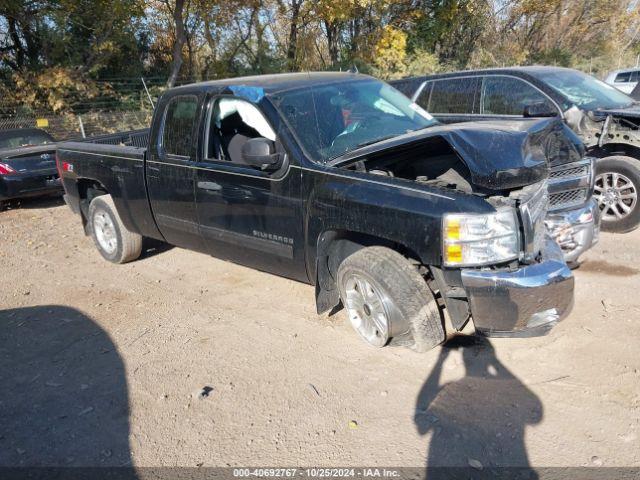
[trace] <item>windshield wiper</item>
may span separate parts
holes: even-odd
[[[424,130],[439,125],[439,122],[434,120],[434,123],[421,127],[411,130],[408,131],[410,132],[415,132]]]
[[[378,139],[362,142],[349,149],[342,152],[327,159],[327,163],[332,162],[332,161],[341,157],[349,153],[351,153],[367,146],[375,144],[398,136],[396,133],[391,135],[385,136]]]
[[[355,148],[351,151],[355,150],[374,144],[379,143],[392,138],[393,138],[400,135],[397,134],[391,134],[393,135],[389,135],[376,139],[367,141],[357,144]]]

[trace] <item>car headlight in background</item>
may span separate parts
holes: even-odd
[[[445,266],[478,266],[504,262],[518,258],[520,249],[518,231],[518,227],[515,210],[511,208],[505,208],[489,214],[448,214],[443,217],[443,258]]]

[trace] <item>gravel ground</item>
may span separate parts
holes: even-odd
[[[271,466],[422,466],[427,465],[640,466],[640,249],[640,231],[624,235],[604,234],[576,273],[576,301],[573,313],[546,338],[479,340],[474,337],[458,339],[422,355],[402,348],[371,349],[360,341],[340,313],[332,317],[315,315],[314,288],[188,251],[151,244],[141,260],[121,266],[106,263],[82,231],[78,219],[58,200],[28,201],[0,216],[0,465]]]

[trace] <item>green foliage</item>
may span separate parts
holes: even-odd
[[[607,71],[635,64],[640,53],[640,4],[635,0],[514,0],[509,2],[481,0],[185,0],[181,12],[185,42],[177,42],[176,0],[0,0],[0,103],[76,113],[88,107],[137,109],[148,103],[138,77],[152,77],[152,95],[159,96],[174,63],[174,45],[181,45],[178,83],[233,76],[299,70],[347,69],[356,66],[359,71],[389,79],[456,69],[542,63],[579,68],[601,76]]]
[[[566,67],[571,67],[574,63],[574,56],[572,52],[568,50],[557,47],[547,50],[542,50],[535,53],[530,57],[532,62],[536,64],[545,64]]]
[[[16,72],[13,76],[13,99],[20,104],[29,106],[35,110],[49,110],[55,112],[66,112],[72,110],[72,106],[80,103],[84,104],[88,101],[99,102],[107,100],[115,100],[113,91],[108,84],[97,82],[75,70],[61,67],[44,68],[38,72]]]

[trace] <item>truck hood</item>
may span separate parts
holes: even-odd
[[[420,142],[439,137],[448,142],[470,171],[472,183],[476,186],[492,190],[506,190],[525,186],[544,180],[548,175],[549,165],[578,160],[583,156],[579,142],[577,145],[566,136],[566,126],[558,119],[547,118],[510,121],[486,121],[434,126],[424,130],[407,133],[351,152],[330,162],[330,166],[354,162],[360,160],[366,161],[368,157],[378,157]]]

